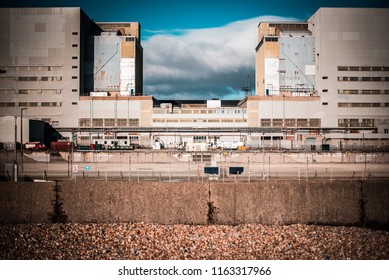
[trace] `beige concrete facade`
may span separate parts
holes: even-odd
[[[316,117],[310,116],[306,118],[321,118],[321,127],[328,128],[338,128],[371,129],[380,133],[389,133],[389,64],[389,36],[384,35],[388,34],[389,18],[389,9],[349,8],[321,8],[305,22],[261,22],[258,27],[258,44],[256,50],[256,89],[255,94],[261,96],[268,95],[299,96],[297,95],[315,96],[319,98],[314,106],[315,110],[310,110],[311,114],[315,113]],[[302,81],[306,84],[301,87],[295,82],[295,88],[291,87],[288,95],[288,80],[283,80],[284,76],[295,81]],[[297,117],[303,108],[308,106],[301,103],[298,108],[291,106],[289,110]],[[260,111],[260,119],[272,119],[275,113],[268,110],[267,113]],[[267,104],[266,108],[273,106],[275,99],[271,101],[261,100]],[[295,69],[281,66],[291,61]],[[287,48],[297,48],[291,53],[287,53]],[[279,83],[279,88],[273,91],[274,83]],[[287,76],[291,69],[295,77]],[[311,99],[308,104],[313,104]],[[305,59],[300,58],[305,55]]]

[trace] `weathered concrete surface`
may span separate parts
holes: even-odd
[[[63,211],[71,222],[146,222],[165,224],[206,224],[210,222],[220,224],[231,224],[250,223],[283,225],[296,223],[311,224],[350,225],[374,225],[382,227],[389,227],[389,188],[386,181],[316,181],[312,182],[276,181],[249,183],[232,183],[210,182],[199,183],[187,182],[164,183],[154,182],[104,182],[100,181],[74,182],[58,182],[61,187],[60,197]],[[26,223],[49,222],[55,200],[54,183],[29,183],[0,183],[0,223]]]

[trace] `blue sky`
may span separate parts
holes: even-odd
[[[247,74],[251,76],[251,86],[254,87],[254,59],[257,36],[256,27],[261,20],[306,20],[320,7],[389,7],[389,1],[383,0],[304,0],[300,1],[290,0],[265,1],[255,0],[224,1],[220,0],[166,0],[162,1],[154,0],[114,0],[108,1],[90,0],[0,0],[0,7],[9,6],[80,6],[94,21],[139,21],[142,27],[142,45],[144,49],[144,93],[154,96],[159,99],[204,99],[218,97],[222,99],[241,99],[244,95],[240,88],[246,85]]]

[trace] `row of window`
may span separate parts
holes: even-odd
[[[348,89],[339,89],[338,92],[338,94],[367,94],[371,95],[380,94],[389,94],[389,90],[376,90],[378,89],[373,90],[369,90],[365,89],[366,90]]]
[[[36,76],[24,76],[20,77],[17,77],[16,80],[21,81],[62,81],[63,77],[61,76],[42,76],[40,77]]]
[[[125,135],[119,135],[115,137],[116,136],[110,135],[92,135],[92,138],[93,140],[108,139],[129,140],[139,140],[139,136],[129,135],[131,136]],[[89,140],[89,136],[80,136],[85,139],[81,139],[83,140]]]
[[[40,107],[38,106],[47,107],[60,107],[62,106],[62,102],[17,102],[19,103],[13,102],[0,102],[0,107]]]
[[[321,119],[261,119],[261,127],[320,127],[321,125]]]
[[[380,107],[389,107],[389,103],[381,103],[377,102],[369,103],[348,102],[339,102],[338,105],[338,107],[346,108],[352,107],[363,108]]]
[[[1,69],[8,71],[32,71],[36,72],[37,71],[52,71],[61,70],[61,67],[63,67],[58,65],[48,66],[29,65],[27,66],[13,66],[7,65],[9,66],[0,66]]]
[[[159,109],[153,109],[153,114],[167,114],[171,113],[176,114],[242,114],[246,113],[246,110],[238,109],[189,109],[173,110],[173,112],[170,111],[172,110],[166,109],[161,109],[157,108]]]
[[[29,76],[13,77],[7,76],[1,77],[0,75],[0,81],[15,81],[13,80],[20,81],[30,81],[28,82],[35,81],[62,81],[64,77],[60,76]],[[72,76],[72,79],[76,79],[79,77],[75,76]]]
[[[179,122],[184,123],[199,122],[203,123],[204,122],[212,123],[229,122],[229,123],[236,122],[246,122],[246,120],[244,119],[153,119],[153,122],[156,123],[175,123]]]
[[[22,76],[18,77],[6,76],[0,76],[0,81],[15,81],[13,80],[20,81],[62,81],[63,77],[61,76]]]
[[[20,94],[60,94],[62,93],[62,89],[21,89],[17,90],[13,89],[0,89],[0,94],[15,94],[13,93]],[[77,92],[77,89],[72,89],[72,92]]]
[[[337,67],[338,71],[389,71],[389,67],[385,66],[339,66]]]
[[[100,118],[95,118],[91,120],[90,118],[80,118],[79,121],[79,126],[82,127],[90,127],[91,125],[94,127],[99,127],[97,126],[104,127],[127,126],[134,127],[139,127],[139,119],[134,119],[120,118],[114,119],[116,118],[104,118],[106,119]]]
[[[338,79],[338,81],[342,81],[342,82],[346,81],[350,81],[354,82],[358,81],[367,82],[374,82],[389,81],[389,77],[360,77],[356,76],[348,77],[343,77],[339,76]]]
[[[374,119],[361,119],[363,120],[357,119],[338,119],[338,127],[374,127],[375,121]]]

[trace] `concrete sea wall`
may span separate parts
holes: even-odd
[[[58,214],[58,210],[71,222],[148,222],[164,224],[235,224],[250,223],[283,225],[296,223],[311,224],[346,225],[363,225],[389,228],[389,189],[386,181],[316,181],[312,182],[276,181],[249,183],[236,183],[206,182],[202,183],[186,182],[112,182],[93,181],[83,182],[59,181],[61,182],[35,183],[28,182],[20,183],[0,182],[0,223],[37,223],[50,222],[50,218]]]

